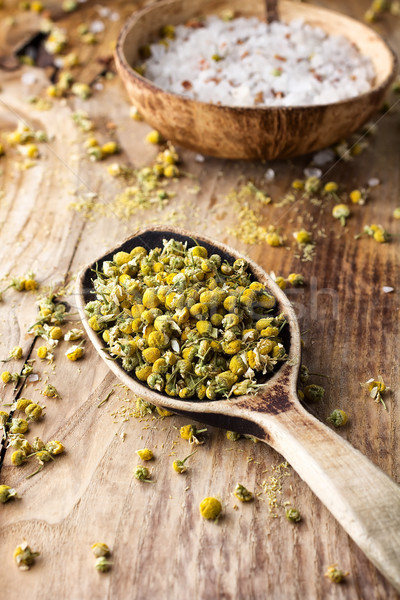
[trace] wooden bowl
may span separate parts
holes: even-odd
[[[279,3],[280,18],[287,23],[295,18],[301,18],[311,25],[322,28],[330,34],[342,34],[355,43],[363,54],[370,58],[376,71],[376,81],[369,92],[347,100],[325,105],[286,107],[230,107],[197,101],[163,90],[133,70],[132,65],[138,64],[140,47],[157,39],[160,28],[167,24],[182,24],[191,18],[212,14],[218,14],[225,8],[233,9],[236,14],[247,17],[254,16],[263,18],[266,4],[260,0],[229,0],[162,0],[135,13],[126,23],[119,36],[115,54],[117,68],[131,100],[147,122],[155,128],[166,138],[182,146],[207,155],[235,159],[269,159],[290,157],[316,151],[346,137],[361,127],[381,106],[386,92],[395,75],[397,61],[392,51],[379,35],[363,24],[351,18],[332,11],[300,3],[283,0]]]

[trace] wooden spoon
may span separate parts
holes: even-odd
[[[255,436],[270,445],[286,459],[335,517],[355,542],[396,589],[400,591],[400,487],[383,472],[347,442],[307,412],[301,405],[297,396],[297,382],[301,356],[300,332],[292,305],[277,284],[255,263],[235,250],[208,238],[173,228],[156,227],[142,230],[82,270],[78,280],[78,309],[88,336],[110,369],[136,394],[155,404],[208,424]],[[256,394],[230,398],[219,401],[184,401],[153,391],[123,370],[118,361],[108,361],[103,339],[89,327],[84,308],[86,303],[93,299],[93,268],[119,251],[129,251],[138,244],[147,248],[162,247],[162,241],[171,238],[193,245],[194,239],[206,247],[210,254],[218,253],[231,263],[238,258],[245,258],[255,278],[264,284],[277,299],[278,310],[285,314],[289,327],[289,338],[286,342],[289,358]]]

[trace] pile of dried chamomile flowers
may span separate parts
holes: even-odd
[[[276,310],[276,300],[261,282],[254,281],[244,259],[238,259],[231,264],[218,254],[210,255],[205,247],[200,245],[189,246],[175,239],[163,240],[163,247],[149,250],[137,245],[129,252],[118,252],[96,269],[93,283],[96,299],[87,303],[85,309],[90,327],[102,337],[112,358],[121,360],[123,368],[152,389],[182,399],[194,397],[213,400],[252,392],[258,388],[257,376],[270,374],[287,356],[281,335],[286,323],[285,316]]]

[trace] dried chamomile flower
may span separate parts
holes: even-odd
[[[12,376],[11,372],[7,371],[3,371],[0,376],[3,383],[6,384],[10,382],[12,377]]]
[[[10,360],[18,360],[22,357],[23,353],[23,351],[21,347],[20,346],[16,346],[12,348],[7,359],[0,362],[6,362]]]
[[[367,389],[371,397],[375,402],[380,403],[384,406],[385,410],[387,410],[386,404],[383,399],[383,395],[388,392],[390,388],[386,386],[380,374],[377,379],[371,378],[366,382],[361,384],[361,386]]]
[[[184,473],[187,469],[187,468],[185,464],[187,460],[197,452],[197,450],[196,450],[190,454],[182,460],[177,460],[173,461],[173,468],[176,472],[180,474]]]
[[[28,570],[34,563],[36,557],[41,554],[38,552],[33,552],[25,540],[22,544],[17,546],[14,551],[13,556],[17,566],[21,570]]]
[[[71,90],[72,94],[73,94],[84,100],[88,99],[92,94],[92,91],[89,85],[85,83],[76,82],[72,85]]]
[[[83,356],[84,352],[84,348],[80,345],[74,345],[69,348],[65,353],[65,355],[70,361],[74,361],[78,360]]]
[[[143,119],[140,113],[136,107],[135,106],[131,106],[129,111],[129,115],[131,119],[138,121],[142,121]]]
[[[82,111],[78,111],[72,114],[72,118],[77,126],[78,127],[85,133],[87,133],[91,131],[95,128],[93,121],[89,120],[89,116],[86,112]]]
[[[150,472],[148,468],[144,466],[137,466],[134,472],[134,474],[135,478],[141,481],[148,482],[153,482],[150,478]]]
[[[346,412],[341,409],[336,409],[328,416],[327,421],[332,423],[335,427],[339,427],[343,426],[347,423],[348,419],[348,416]]]
[[[291,186],[293,189],[298,190],[303,190],[304,188],[304,181],[299,179],[296,179],[292,181]]]
[[[113,563],[110,561],[104,556],[101,556],[96,559],[95,563],[95,567],[97,571],[101,572],[105,572],[109,571]]]
[[[65,448],[64,447],[62,443],[57,440],[51,440],[45,444],[45,450],[52,456],[57,455],[63,453]]]
[[[236,497],[237,498],[242,502],[248,502],[252,500],[253,498],[253,493],[248,490],[247,488],[242,485],[238,483],[235,488],[234,492],[233,492]]]
[[[33,372],[33,366],[28,360],[28,362],[24,364],[21,373],[21,375],[25,377],[29,375]]]
[[[226,434],[226,438],[230,441],[236,441],[240,439],[242,437],[240,433],[235,432],[231,431],[227,431]]]
[[[34,452],[37,452],[43,450],[45,447],[45,445],[41,438],[37,436],[33,438],[32,448]]]
[[[387,231],[386,231],[382,225],[373,224],[365,226],[362,233],[355,236],[355,239],[359,239],[363,235],[365,234],[373,238],[376,242],[380,243],[384,243],[389,242],[391,238],[391,234]]]
[[[396,207],[393,212],[393,217],[396,219],[400,219],[400,207]]]
[[[22,450],[25,455],[29,455],[32,450],[31,446],[29,442],[24,435],[19,433],[20,434],[8,434],[7,447],[11,447]]]
[[[283,245],[284,245],[284,241],[285,241],[282,235],[280,235],[277,231],[273,230],[270,230],[266,235],[266,236],[265,240],[268,245],[272,247],[279,247]]]
[[[360,204],[360,205],[365,203],[365,195],[362,190],[358,189],[355,189],[350,192],[349,196],[350,200],[353,204]]]
[[[337,563],[334,564],[329,566],[324,576],[328,578],[331,582],[336,583],[342,583],[344,580],[349,574],[349,572],[345,572],[338,568]]]
[[[222,506],[220,501],[214,497],[207,497],[202,500],[199,506],[200,513],[202,517],[206,519],[215,520],[219,517],[222,510]]]
[[[288,275],[287,279],[290,284],[294,287],[300,287],[304,285],[305,281],[304,276],[298,273],[292,273]]]
[[[0,298],[3,293],[8,289],[12,287],[19,292],[36,290],[38,286],[34,273],[30,272],[26,276],[22,277],[13,277],[9,285],[0,292]],[[30,144],[26,146],[19,146],[20,152],[22,149],[22,154],[31,158],[34,158],[38,153],[37,145]],[[30,132],[30,134],[34,135],[34,132]]]
[[[310,195],[315,194],[319,192],[321,188],[321,182],[319,177],[315,175],[308,176],[304,183],[304,188],[306,195]],[[318,169],[319,173],[321,173],[320,169],[319,171]]]
[[[304,388],[304,394],[306,399],[310,401],[321,401],[323,398],[325,393],[325,389],[321,386],[314,384],[310,384]]]
[[[63,0],[62,5],[61,4],[63,12],[72,12],[76,10],[78,6],[78,4],[76,0]]]
[[[14,410],[25,411],[28,406],[33,403],[33,401],[29,399],[21,397],[17,401],[13,403],[12,408]]]
[[[139,415],[142,416],[151,415],[155,408],[155,406],[141,398],[137,398],[136,401],[136,410]]]
[[[8,413],[4,411],[0,411],[0,425],[4,428],[7,422],[10,415]]]
[[[49,35],[46,40],[44,45],[47,52],[51,54],[57,54],[61,53],[68,41],[67,36],[64,30],[58,27],[51,23],[51,29]]]
[[[307,244],[312,243],[312,235],[304,229],[299,230],[293,233],[293,236],[297,243],[301,245],[303,244]]]
[[[107,544],[98,542],[94,543],[91,547],[91,549],[96,559],[97,558],[102,557],[106,557],[110,555],[110,550]]]
[[[26,461],[28,457],[25,451],[21,449],[18,449],[13,452],[11,456],[11,464],[15,466],[20,466]]]
[[[203,444],[204,442],[198,439],[197,435],[207,431],[207,429],[205,428],[197,430],[195,426],[188,424],[180,428],[180,435],[182,439],[188,440],[190,444]]]
[[[0,502],[4,504],[5,503],[11,498],[18,498],[18,496],[16,490],[7,485],[2,484],[4,485],[0,485]]]
[[[43,408],[46,408],[32,402],[25,408],[25,412],[28,421],[31,420],[36,421],[40,419],[43,415]]]
[[[332,216],[336,219],[340,220],[341,225],[344,226],[346,225],[346,219],[351,215],[350,210],[348,206],[344,204],[338,204],[333,207],[332,212]]]
[[[136,451],[141,460],[147,461],[152,460],[154,456],[152,450],[147,448],[145,448]]]
[[[28,429],[29,425],[27,420],[20,418],[12,418],[11,423],[9,429],[9,433],[14,434],[20,434],[18,433],[24,434]]]
[[[37,303],[39,308],[39,319],[28,329],[29,333],[42,336],[45,334],[47,340],[47,332],[49,330],[44,328],[44,324],[49,325],[61,325],[65,319],[66,307],[62,302],[57,301],[56,296],[54,291],[52,291],[47,295],[40,298]]]
[[[302,364],[300,368],[300,373],[299,378],[301,382],[302,383],[306,383],[309,379],[310,375],[311,375],[309,370],[307,366],[303,364]]]
[[[149,143],[157,145],[163,143],[164,141],[161,135],[158,131],[154,130],[153,130],[148,133],[146,137],[146,141]]]
[[[324,185],[322,193],[325,195],[334,196],[332,197],[337,197],[336,192],[338,192],[339,188],[338,184],[335,182],[331,181],[329,182],[328,182]]]
[[[46,385],[42,392],[41,392],[44,396],[52,398],[60,398],[59,394],[58,394],[57,390],[54,386],[50,384],[46,384]]]
[[[293,523],[298,523],[301,519],[301,515],[299,511],[297,509],[293,508],[287,508],[285,512],[285,515],[288,520]]]

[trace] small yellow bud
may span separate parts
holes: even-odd
[[[40,359],[44,359],[47,357],[48,351],[47,347],[43,345],[44,346],[40,346],[37,350],[37,355]]]
[[[220,501],[216,498],[212,497],[207,497],[200,503],[199,507],[201,516],[206,519],[210,519],[214,520],[218,518],[222,510],[222,506]]]
[[[161,134],[157,131],[156,130],[152,130],[147,134],[146,139],[147,142],[156,145],[162,143],[163,141]]]

